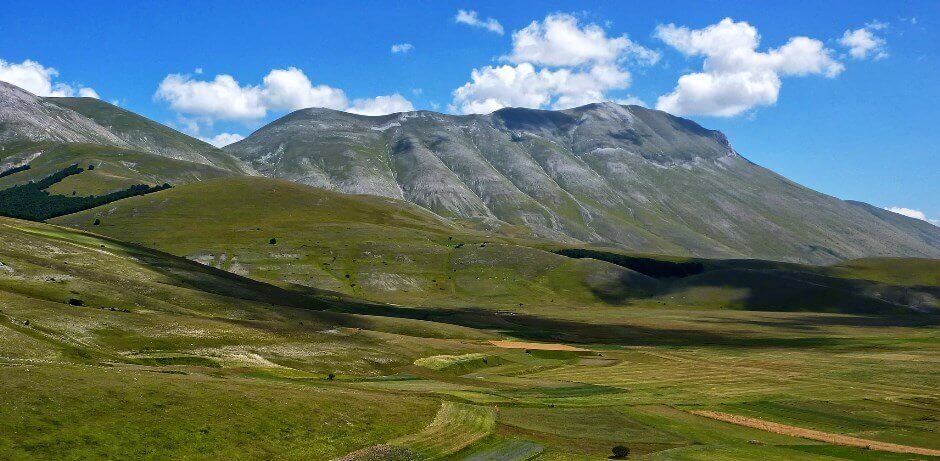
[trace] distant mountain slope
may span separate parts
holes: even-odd
[[[246,174],[243,164],[229,154],[206,143],[141,116],[95,98],[41,98],[8,83],[0,82],[0,162],[14,151],[40,143],[48,145],[78,144],[114,147],[132,150],[167,158],[211,166],[234,173]]]
[[[224,148],[265,175],[349,193],[376,195],[408,200],[443,216],[509,223],[528,227],[542,237],[571,242],[608,243],[638,251],[716,257],[747,257],[821,263],[866,256],[901,256],[940,257],[940,228],[899,216],[883,216],[861,207],[802,187],[741,157],[720,132],[704,129],[694,122],[640,107],[602,103],[561,111],[505,109],[486,115],[454,116],[422,111],[375,117],[361,116],[325,109],[298,110],[256,131],[246,139]]]
[[[917,236],[931,246],[936,247],[940,247],[940,233],[937,226],[919,219],[915,219],[858,201],[848,201],[846,202],[869,213],[878,219],[886,223],[901,233],[913,235]]]
[[[59,106],[70,109],[91,119],[119,137],[130,145],[150,153],[179,160],[210,165],[233,171],[243,171],[238,161],[228,154],[209,144],[129,111],[95,98],[44,98]]]
[[[69,109],[62,107],[38,97],[13,85],[0,81],[0,145],[17,141],[42,141],[87,143],[126,147],[131,147],[128,143],[115,134],[91,120]]]

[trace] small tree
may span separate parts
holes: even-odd
[[[276,238],[272,238],[269,240],[269,244],[271,245],[275,245],[277,243],[277,239]]]
[[[329,373],[327,377],[327,379],[331,381],[335,379],[335,374],[333,373]]]
[[[612,448],[612,454],[611,459],[623,459],[629,457],[630,450],[628,447],[621,445],[617,445]]]
[[[94,170],[95,169],[95,165],[91,164],[89,164],[88,169],[90,171]]]
[[[94,226],[97,226],[101,224],[101,223],[100,219],[96,218],[93,223]]]

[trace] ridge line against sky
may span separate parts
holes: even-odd
[[[371,83],[362,77],[343,79],[321,77],[331,65],[328,59],[311,68],[302,52],[271,68],[252,61],[250,52],[241,60],[205,60],[192,67],[167,61],[164,74],[148,74],[149,92],[143,82],[133,87],[135,94],[147,90],[149,101],[113,88],[82,79],[53,57],[33,53],[24,42],[14,55],[0,55],[0,78],[39,95],[102,97],[217,145],[225,145],[289,111],[307,107],[324,107],[369,115],[425,109],[454,113],[486,113],[508,106],[561,109],[604,100],[648,106],[692,118],[709,127],[724,130],[743,154],[806,185],[845,198],[859,198],[923,220],[940,218],[940,199],[934,198],[936,174],[913,169],[915,190],[909,198],[898,194],[850,195],[824,183],[839,183],[817,173],[806,178],[787,170],[788,162],[782,155],[795,155],[798,142],[770,144],[757,138],[773,129],[787,129],[798,113],[832,113],[832,108],[822,104],[795,109],[787,104],[835,92],[842,80],[858,79],[859,73],[886,75],[895,79],[868,80],[869,87],[904,85],[903,75],[889,75],[900,59],[916,59],[936,69],[936,45],[912,49],[909,36],[931,33],[937,7],[902,11],[874,7],[866,16],[832,21],[824,26],[809,27],[736,11],[734,7],[708,15],[713,19],[691,18],[648,21],[645,27],[618,27],[627,15],[572,8],[518,8],[513,16],[495,9],[453,4],[436,7],[426,29],[446,31],[451,40],[446,46],[474,51],[463,63],[436,48],[440,43],[423,41],[419,32],[404,30],[369,38],[372,46],[385,50],[385,67],[406,68],[427,57],[450,75],[464,76],[448,84],[433,75],[392,81],[376,74]],[[903,143],[885,143],[883,151],[925,149],[915,155],[936,165],[937,135],[918,146],[900,132],[893,135]],[[827,156],[835,155],[839,139],[831,135],[824,144]],[[4,18],[0,18],[0,30],[11,29]],[[834,159],[815,157],[809,159],[832,164]],[[193,62],[184,50],[179,61]],[[649,16],[671,16],[658,10]],[[937,95],[935,83],[928,95]],[[858,184],[848,190],[864,190]]]

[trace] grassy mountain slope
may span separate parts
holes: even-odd
[[[741,158],[722,134],[666,113],[605,102],[557,112],[507,108],[488,115],[454,116],[422,111],[375,117],[362,116],[324,109],[305,109],[280,118],[225,150],[252,164],[261,174],[350,193],[369,194],[408,200],[441,215],[484,221],[500,221],[532,229],[539,236],[561,241],[613,244],[627,250],[709,257],[745,257],[823,263],[866,256],[940,257],[940,227],[916,228],[904,218],[879,216],[855,205],[809,190]]]
[[[934,309],[940,292],[930,287],[909,287],[843,277],[841,273],[816,266],[749,260],[690,260],[704,269],[678,275],[647,270],[649,264],[671,267],[683,259],[657,256],[633,257],[647,264],[631,265],[616,259],[621,253],[606,251],[581,258],[552,253],[560,248],[557,243],[521,239],[459,226],[407,202],[365,195],[351,196],[288,182],[250,176],[195,183],[58,218],[52,222],[88,230],[158,249],[236,273],[286,286],[299,285],[383,302],[438,307],[476,306],[524,312],[573,306],[631,305],[702,309],[792,310],[884,313]]]
[[[244,172],[238,161],[228,154],[209,144],[136,114],[96,98],[63,98],[45,98],[45,100],[72,110],[89,118],[118,136],[130,145],[146,152],[178,160],[209,165],[235,172]]]
[[[124,200],[93,210],[60,218],[54,222],[84,228],[180,255],[233,272],[283,284],[296,284],[394,303],[428,305],[478,305],[514,307],[521,302],[566,304],[598,302],[593,290],[632,276],[630,271],[608,263],[590,260],[573,260],[502,237],[459,226],[406,202],[370,196],[352,196],[268,178],[245,177],[183,185],[142,200]],[[645,277],[634,274],[640,288]],[[91,226],[96,217],[101,219],[101,226]]]
[[[228,176],[234,173],[213,166],[172,159],[142,152],[136,149],[88,144],[66,144],[54,143],[19,142],[6,145],[4,151],[0,153],[0,170],[28,164],[30,169],[0,178],[0,189],[40,179],[73,164],[83,166],[94,165],[95,169],[67,179],[51,188],[50,193],[69,195],[74,191],[78,195],[89,195],[107,193],[141,183],[153,185],[167,183],[178,184]]]

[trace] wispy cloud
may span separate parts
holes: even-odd
[[[455,17],[456,22],[474,27],[483,28],[489,31],[500,35],[504,35],[504,28],[496,19],[492,18],[480,19],[477,12],[473,10],[459,10]]]
[[[406,54],[410,52],[414,49],[413,45],[409,43],[400,43],[391,45],[391,53],[396,54]]]
[[[843,35],[839,40],[840,44],[848,49],[849,54],[852,58],[861,60],[869,58],[876,61],[887,58],[889,55],[887,51],[885,39],[876,34],[876,32],[886,29],[889,24],[875,20],[866,24],[865,27],[853,30],[846,30]]]

